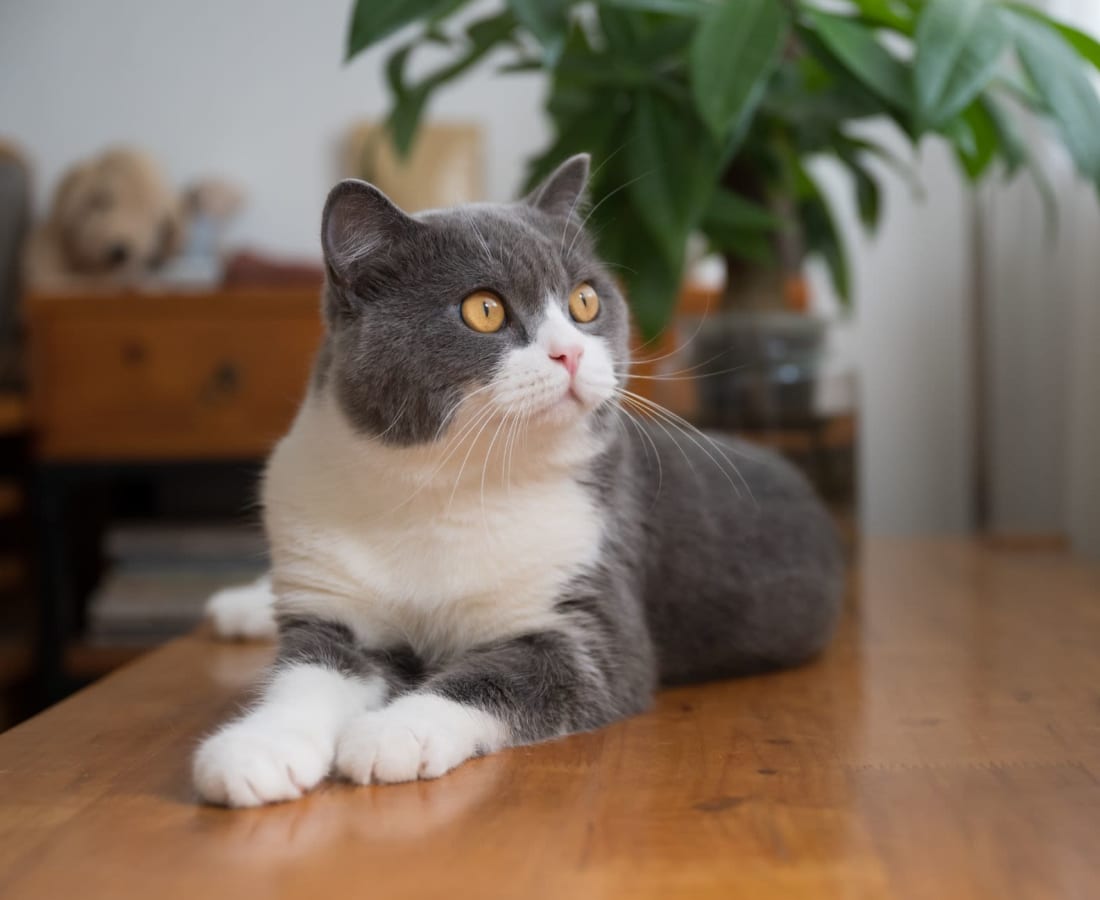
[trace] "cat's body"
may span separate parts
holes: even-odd
[[[281,651],[268,691],[255,710],[206,741],[195,762],[196,784],[209,801],[241,806],[293,798],[332,770],[357,782],[436,777],[472,755],[592,728],[645,709],[657,684],[744,674],[800,662],[820,651],[831,632],[840,593],[840,555],[827,517],[803,479],[779,458],[749,446],[675,433],[663,422],[627,420],[616,393],[627,373],[625,307],[574,217],[588,162],[574,158],[526,204],[460,210],[408,219],[365,186],[337,188],[326,212],[328,334],[308,396],[294,425],[271,458],[264,483],[265,523],[271,544]],[[485,334],[456,318],[457,305],[487,289],[507,304],[507,319]],[[598,315],[570,315],[578,284],[599,297]]]

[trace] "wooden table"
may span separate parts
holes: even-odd
[[[297,803],[240,813],[199,807],[188,784],[189,757],[197,739],[236,707],[271,650],[262,646],[220,646],[197,634],[152,654],[0,738],[0,896],[7,898],[383,897],[514,898],[823,898],[1100,897],[1100,572],[1053,552],[1008,552],[963,542],[873,542],[864,552],[851,609],[837,642],[822,660],[797,672],[664,692],[652,712],[596,733],[477,760],[435,782],[364,788],[336,785]]]

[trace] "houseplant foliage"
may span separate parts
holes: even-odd
[[[1046,118],[1085,178],[1100,185],[1100,101],[1091,81],[1092,67],[1100,67],[1100,42],[1023,4],[993,0],[603,0],[510,0],[493,9],[472,0],[356,0],[348,34],[349,59],[398,31],[411,37],[390,53],[385,69],[392,97],[390,135],[401,152],[408,152],[429,101],[437,91],[491,56],[503,73],[545,70],[550,84],[546,108],[553,125],[553,141],[529,163],[532,184],[572,152],[589,151],[594,157],[592,224],[607,258],[621,266],[638,322],[647,334],[658,333],[674,309],[689,234],[699,232],[735,266],[790,266],[790,248],[825,259],[841,298],[851,296],[847,260],[832,209],[806,165],[813,156],[832,156],[850,172],[862,223],[872,230],[880,219],[880,183],[873,157],[891,161],[888,151],[866,137],[859,123],[885,117],[915,146],[927,138],[948,141],[967,177],[975,184],[999,168],[1012,176],[1025,166],[1037,172],[1019,129],[1021,114]],[[410,75],[410,58],[427,44],[436,45],[449,60],[417,78]]]

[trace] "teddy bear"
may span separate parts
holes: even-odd
[[[130,147],[116,147],[74,166],[58,182],[46,220],[30,233],[24,257],[25,284],[37,290],[130,286],[136,288],[154,281],[187,245],[191,224],[201,219],[223,221],[238,209],[242,195],[229,184],[212,178],[182,193],[172,188],[160,168],[148,155]]]

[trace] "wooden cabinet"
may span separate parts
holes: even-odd
[[[32,297],[28,305],[31,408],[38,460],[45,462],[160,462],[263,457],[287,429],[301,399],[321,336],[318,289],[295,289],[190,294]]]

